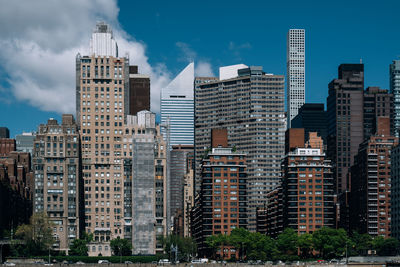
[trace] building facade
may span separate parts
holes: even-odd
[[[389,72],[390,78],[390,93],[393,94],[394,102],[393,100],[394,106],[394,124],[395,134],[398,138],[399,136],[400,122],[400,60],[393,60],[392,64],[390,64],[390,68]]]
[[[32,157],[33,153],[32,155],[33,149],[33,145],[35,138],[35,133],[31,132],[27,132],[29,133],[23,133],[18,135],[17,134],[15,138],[16,140],[16,147],[17,151],[23,152],[27,152],[31,154]]]
[[[267,195],[267,199],[266,203],[264,207],[258,209],[257,217],[257,232],[268,235],[269,236],[275,238],[281,233],[282,233],[284,229],[283,212],[283,193],[282,186],[278,186],[278,187],[270,191]]]
[[[129,66],[129,115],[137,115],[138,112],[144,110],[150,110],[150,80],[149,76],[138,73],[138,66]]]
[[[194,86],[194,63],[191,63],[184,68],[166,87],[161,89],[161,124],[166,125],[168,120],[169,126],[170,145],[193,145],[194,143]],[[166,139],[167,131],[163,129],[163,133]]]
[[[12,233],[17,227],[19,225],[29,223],[29,220],[32,214],[32,205],[34,185],[33,174],[31,167],[31,161],[30,154],[26,152],[19,152],[15,151],[15,139],[10,139],[0,138],[0,148],[3,143],[14,143],[13,150],[8,150],[8,153],[0,153],[0,229],[3,229],[0,233],[0,239],[5,238],[6,231]]]
[[[393,94],[387,92],[389,91],[378,87],[368,87],[364,92],[363,102],[364,108],[363,120],[364,120],[363,126],[364,128],[364,139],[368,139],[372,135],[376,134],[377,118],[383,116],[388,116],[390,120],[390,129],[392,136],[394,133],[394,115]]]
[[[193,157],[194,153],[194,146],[184,146],[180,145],[178,146],[172,146],[172,150],[170,152],[170,208],[170,213],[172,217],[175,217],[178,212],[183,215],[184,207],[184,188],[185,182],[184,177],[189,171],[193,167],[187,165],[193,162],[189,162],[188,157]]]
[[[335,227],[334,192],[334,186],[332,172],[332,166],[321,146],[322,141],[321,137],[310,133],[310,140],[300,148],[297,144],[300,140],[294,142],[289,144],[289,151],[283,161],[282,169],[283,221],[284,228],[290,227],[296,230],[298,234],[311,233],[323,227]],[[290,128],[288,131],[294,130]]]
[[[155,122],[155,113],[147,111],[139,111],[136,116],[128,116],[123,141],[124,168],[125,172],[124,201],[125,238],[131,240],[134,254],[148,254],[163,253],[163,248],[162,237],[168,234],[170,226],[167,213],[169,207],[167,199],[167,194],[169,190],[167,176],[167,147],[160,130],[160,126],[157,126]]]
[[[132,190],[133,209],[132,213],[133,225],[132,230],[134,253],[137,254],[155,254],[155,242],[156,238],[155,233],[155,201],[154,197],[155,193],[155,188],[154,179],[155,175],[154,164],[154,136],[152,135],[141,134],[135,136],[133,144],[134,146],[133,169]]]
[[[291,128],[303,128],[305,133],[305,143],[309,138],[309,132],[317,132],[322,139],[326,146],[327,138],[327,114],[324,108],[324,104],[314,103],[305,103],[299,110],[298,114],[292,119],[291,124]]]
[[[201,192],[196,200],[193,215],[193,221],[192,234],[198,246],[198,252],[200,256],[211,256],[212,254],[205,242],[207,237],[213,235],[222,234],[229,235],[234,228],[247,228],[247,199],[246,180],[247,176],[246,169],[246,158],[245,154],[237,152],[233,152],[231,148],[213,148],[207,156],[202,162],[202,179]],[[217,252],[221,258],[227,259],[237,255],[236,251],[231,247],[227,247],[222,251]]]
[[[335,189],[337,193],[345,192],[349,187],[350,184],[348,175],[350,168],[354,162],[354,157],[357,153],[359,144],[363,142],[364,138],[364,133],[363,126],[364,120],[363,116],[364,112],[363,99],[364,77],[364,64],[341,64],[338,69],[338,79],[335,79],[329,83],[329,94],[327,98],[328,141],[328,156],[332,161],[332,165],[336,166],[334,171]]]
[[[391,155],[391,199],[390,203],[391,207],[391,236],[400,239],[400,146],[398,145],[393,147]]]
[[[228,146],[233,147],[247,155],[248,190],[249,228],[254,231],[256,227],[256,206],[264,206],[266,193],[278,185],[280,177],[280,163],[284,153],[284,77],[279,75],[265,74],[260,66],[238,70],[237,77],[226,80],[221,80],[197,85],[195,95],[195,125],[196,129],[195,134],[195,194],[199,193],[201,186],[201,171],[200,167],[203,157],[210,148],[211,130],[217,128],[226,128],[228,136]]]
[[[0,138],[0,157],[7,157],[11,151],[16,151],[16,140],[14,139],[4,138]]]
[[[191,212],[194,205],[194,169],[190,168],[184,177],[184,200],[183,221],[183,233],[184,237],[188,237],[192,236],[191,229],[192,222],[191,219]]]
[[[390,125],[391,118],[387,117],[379,117],[377,123],[377,132],[372,135],[361,144],[357,155],[356,155],[354,164],[351,169],[352,178],[351,182],[350,205],[350,230],[355,230],[361,233],[366,233],[372,236],[382,236],[386,238],[391,236],[391,185],[396,179],[391,180],[391,156],[393,147],[398,145],[398,139],[391,134]]]
[[[113,37],[110,26],[103,23],[98,23],[92,35],[90,55],[86,56],[76,55],[76,107],[77,121],[80,128],[80,133],[82,149],[82,163],[85,197],[85,232],[94,234],[94,240],[90,247],[89,255],[110,255],[109,241],[118,237],[124,238],[124,168],[123,143],[124,125],[129,109],[129,94],[128,90],[129,78],[129,59],[125,57],[118,57],[117,45]]]
[[[10,136],[9,129],[6,127],[0,127],[0,138],[9,138]]]
[[[291,120],[297,115],[300,108],[304,105],[305,101],[305,29],[289,29],[287,36],[287,110],[288,114],[287,119],[287,127],[291,129]]]
[[[83,228],[84,217],[83,212],[83,183],[81,174],[80,151],[80,138],[77,125],[72,115],[66,114],[62,116],[62,123],[60,124],[54,119],[49,119],[47,124],[40,124],[34,143],[33,160],[33,165],[35,185],[34,206],[34,212],[45,212],[54,226],[52,231],[56,241],[53,245],[54,249],[67,252],[74,239],[79,238]]]

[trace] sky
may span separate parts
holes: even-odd
[[[159,113],[159,91],[191,61],[195,62],[196,75],[217,75],[220,66],[242,63],[249,65],[261,65],[266,73],[286,75],[286,33],[291,28],[304,28],[306,32],[306,102],[326,103],[329,82],[337,76],[337,67],[342,63],[359,63],[361,59],[365,66],[365,86],[378,86],[389,89],[389,64],[400,56],[400,31],[398,16],[400,1],[394,0],[374,1],[370,0],[300,1],[265,1],[261,0],[245,1],[228,0],[208,1],[169,1],[63,0],[20,0],[16,1],[0,0],[0,93],[0,126],[9,127],[12,137],[23,132],[36,130],[39,124],[44,123],[50,118],[60,118],[62,113],[75,113],[75,57],[78,52],[85,55],[88,51],[90,35],[97,21],[104,21],[112,25],[121,56],[128,54],[131,64],[139,65],[139,72],[151,76],[151,110]]]

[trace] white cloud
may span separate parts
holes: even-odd
[[[206,77],[214,77],[214,73],[213,73],[211,64],[207,62],[200,61],[196,64],[195,65],[195,76]]]
[[[88,53],[90,35],[97,21],[103,20],[111,24],[119,47],[119,53],[123,56],[128,51],[130,58],[130,64],[139,66],[139,72],[151,76],[151,109],[155,112],[159,112],[159,90],[169,82],[170,77],[163,64],[151,66],[145,53],[146,49],[144,44],[135,40],[121,28],[118,22],[118,15],[119,9],[116,1],[102,0],[83,1],[79,0],[58,1],[54,0],[32,0],[10,1],[0,0],[0,64],[9,78],[10,89],[17,99],[26,101],[31,105],[47,111],[75,113],[75,56],[79,52],[83,55]]]
[[[192,62],[194,61],[197,56],[197,53],[193,50],[191,48],[189,44],[182,42],[177,42],[176,45],[181,51],[181,53],[184,55],[180,58],[178,58],[179,61]]]
[[[208,62],[203,60],[196,60],[198,57],[196,52],[191,48],[189,44],[182,42],[178,42],[177,41],[176,46],[181,50],[182,56],[177,60],[190,63],[191,62],[195,61],[195,76],[211,77],[214,76],[212,69],[212,65]]]

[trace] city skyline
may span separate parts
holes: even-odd
[[[0,241],[7,246],[6,256],[19,256],[24,245],[24,255],[51,255],[51,251],[83,256],[121,256],[138,255],[168,255],[172,263],[200,258],[227,260],[277,260],[322,258],[328,260],[346,255],[363,255],[368,250],[379,256],[400,252],[400,196],[399,191],[400,171],[399,128],[400,122],[400,59],[396,59],[400,37],[393,37],[392,25],[382,22],[374,29],[369,18],[381,9],[390,17],[392,11],[385,3],[375,9],[367,3],[361,7],[339,1],[338,6],[301,4],[283,5],[279,3],[242,6],[214,4],[211,10],[207,4],[194,9],[178,1],[167,5],[129,4],[119,0],[57,3],[50,0],[38,0],[37,5],[13,3],[0,12],[0,123],[0,215]],[[320,246],[321,238],[336,235],[342,242],[324,240],[325,244],[336,246],[330,253]],[[364,249],[347,246],[349,241],[356,243],[365,239]],[[294,247],[284,248],[279,244],[289,237]],[[13,13],[25,18],[19,23],[8,15]],[[50,12],[57,9],[63,12],[62,19]],[[3,27],[1,23],[6,18],[12,27]],[[4,260],[0,246],[0,264]],[[7,206],[15,207],[15,211],[8,211]]]
[[[248,65],[263,65],[266,72],[271,72],[278,75],[285,75],[286,32],[291,28],[303,28],[307,31],[306,102],[325,102],[328,82],[335,77],[336,68],[341,63],[358,63],[361,59],[365,64],[366,86],[378,86],[389,90],[389,65],[398,55],[397,46],[399,39],[392,14],[399,3],[392,1],[386,2],[378,7],[366,2],[359,10],[355,3],[350,3],[347,10],[340,9],[341,4],[317,6],[305,3],[300,6],[296,5],[303,13],[288,8],[287,14],[281,18],[274,14],[267,18],[261,19],[262,8],[255,9],[249,6],[242,9],[230,6],[231,15],[224,15],[224,22],[211,13],[210,19],[225,27],[226,33],[220,36],[219,31],[220,27],[212,27],[209,23],[199,24],[195,18],[204,13],[204,7],[198,7],[197,12],[189,12],[195,19],[187,19],[185,26],[177,23],[182,19],[186,19],[188,14],[177,16],[166,16],[169,12],[175,15],[174,5],[167,8],[163,2],[155,7],[140,2],[131,15],[131,4],[124,2],[111,2],[106,5],[94,1],[90,4],[95,7],[95,14],[83,6],[78,14],[70,4],[60,5],[54,4],[42,9],[61,8],[67,16],[78,16],[79,27],[65,28],[65,35],[56,34],[67,25],[57,17],[48,16],[45,24],[37,19],[40,11],[35,11],[26,4],[23,8],[17,3],[10,3],[0,17],[5,27],[0,28],[2,35],[1,40],[4,45],[0,57],[6,59],[0,65],[0,87],[2,92],[0,113],[13,114],[12,119],[3,117],[0,124],[10,127],[12,137],[25,131],[36,130],[36,125],[45,122],[50,116],[60,120],[61,111],[53,111],[64,106],[73,111],[74,71],[73,60],[66,61],[67,55],[76,55],[84,43],[88,42],[88,37],[97,19],[103,19],[116,27],[116,37],[123,57],[128,50],[133,63],[138,65],[142,73],[152,78],[152,111],[159,113],[154,107],[156,91],[167,84],[189,61],[194,60],[198,66],[196,73],[216,74],[218,67],[231,64],[244,63]],[[247,27],[248,23],[233,20],[241,12],[247,16],[254,13],[254,21],[258,23],[253,29],[248,29],[248,34],[244,41],[231,33],[235,30]],[[23,12],[30,15],[20,24],[15,24],[10,16]],[[52,106],[46,106],[40,98],[44,93],[47,98],[54,99]],[[267,37],[258,37],[252,33],[260,29],[268,30]],[[276,3],[271,7],[282,14],[285,5]],[[24,46],[14,46],[16,40],[35,48],[30,50]],[[54,56],[54,62],[38,61],[39,56],[46,58]],[[224,10],[225,4],[219,3],[213,6],[215,10]],[[52,40],[43,45],[43,37],[52,36]],[[37,34],[30,25],[35,25],[43,35]],[[190,10],[189,6],[181,5],[179,10]],[[372,13],[377,20],[372,21],[367,19]],[[272,19],[281,22],[268,26]],[[206,42],[208,38],[217,38],[212,43]],[[361,25],[359,32],[351,29]],[[47,24],[52,24],[55,29],[48,29]],[[46,5],[46,1],[42,1],[37,4]],[[347,40],[345,45],[341,42],[343,38]],[[311,12],[316,16],[306,17]],[[325,9],[333,11],[326,14]],[[69,63],[61,67],[60,63]],[[341,38],[330,38],[337,35]],[[11,61],[10,54],[15,56]],[[142,23],[146,27],[138,27]],[[65,101],[71,97],[73,101]],[[228,27],[230,22],[234,27]],[[38,68],[42,64],[44,68]]]

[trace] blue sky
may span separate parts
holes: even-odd
[[[200,2],[188,1],[119,1],[115,4],[119,9],[107,6],[94,12],[89,7],[87,13],[78,14],[72,9],[70,13],[76,16],[87,16],[94,19],[84,21],[88,28],[80,29],[80,34],[87,37],[79,45],[87,42],[96,19],[107,19],[124,33],[127,40],[143,48],[143,53],[137,56],[138,64],[144,62],[150,66],[153,72],[162,71],[166,74],[161,77],[171,78],[184,68],[190,59],[209,64],[213,73],[217,75],[219,66],[241,63],[249,65],[262,65],[267,73],[286,74],[286,33],[289,28],[306,28],[306,102],[326,102],[328,83],[337,76],[337,66],[342,63],[358,63],[361,58],[365,66],[365,86],[389,87],[389,64],[400,55],[400,30],[398,16],[400,1],[350,1],[279,1],[200,1]],[[59,118],[62,111],[71,109],[37,104],[34,96],[25,97],[24,93],[30,90],[28,81],[41,88],[42,84],[50,84],[49,89],[58,87],[57,82],[36,78],[35,72],[39,71],[44,61],[27,70],[31,71],[30,79],[15,89],[10,85],[10,81],[24,76],[23,72],[14,77],[13,70],[7,66],[7,55],[0,52],[0,59],[6,59],[5,63],[0,63],[0,126],[9,127],[12,136],[23,131],[35,130],[39,124],[51,117]],[[12,22],[12,15],[2,15],[0,10],[0,23],[7,26],[0,26],[0,42],[21,38],[29,43],[30,32]],[[42,54],[47,52],[58,53],[57,46],[48,47],[35,40],[39,45],[43,45]],[[37,16],[22,16],[26,21],[26,25],[30,25],[37,20]],[[71,74],[65,84],[69,87],[75,83]],[[15,28],[15,32],[21,31],[20,36],[3,32]],[[131,63],[135,64],[135,52],[130,52]],[[74,57],[70,56],[72,63],[65,68],[73,70]],[[48,18],[55,26],[60,18]],[[74,50],[77,46],[62,47],[67,51]],[[53,30],[44,26],[42,32]],[[64,38],[62,33],[55,38]],[[69,6],[64,7],[67,15]],[[21,12],[16,7],[13,12]],[[38,77],[42,77],[46,74],[40,73]],[[56,93],[51,99],[58,98]],[[60,92],[71,89],[60,89]],[[79,51],[71,51],[72,55]],[[149,66],[142,69],[149,70]]]

